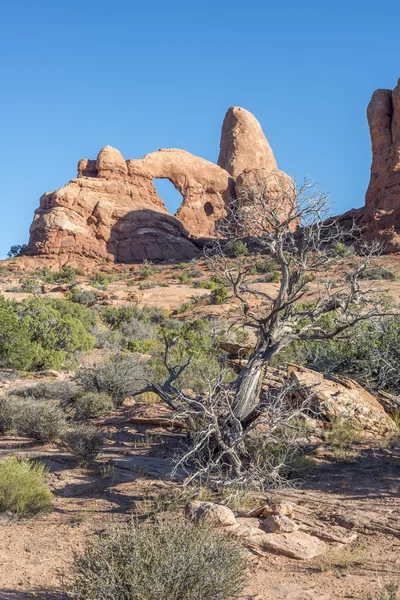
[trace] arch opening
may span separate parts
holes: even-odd
[[[211,202],[207,201],[204,205],[204,211],[206,215],[207,216],[209,217],[213,215],[214,213],[214,207]]]
[[[183,197],[181,193],[177,190],[173,183],[167,178],[156,178],[152,180],[158,195],[163,200],[166,207],[169,213],[173,215],[177,212],[183,201]]]

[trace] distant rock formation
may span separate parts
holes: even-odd
[[[218,165],[179,149],[163,149],[149,154],[140,159],[125,160],[119,151],[107,145],[99,153],[96,160],[82,159],[78,165],[78,176],[56,191],[42,196],[30,230],[30,240],[23,255],[44,258],[57,264],[72,264],[85,268],[89,261],[130,262],[148,260],[191,259],[200,253],[204,238],[216,236],[216,224],[226,213],[226,207],[238,189],[260,177],[270,182],[272,196],[276,198],[280,192],[275,182],[275,174],[280,181],[291,182],[290,178],[278,169],[272,151],[258,122],[252,114],[242,108],[232,107],[228,111],[223,124]],[[169,179],[184,198],[175,216],[169,215],[163,201],[158,195],[153,180],[160,178]]]
[[[365,237],[370,240],[379,239],[385,243],[385,252],[400,252],[400,79],[393,91],[388,89],[379,89],[374,92],[367,109],[367,115],[371,138],[372,150],[371,176],[365,199],[365,206],[360,209],[354,209],[341,216],[342,222],[354,220],[362,227]]]

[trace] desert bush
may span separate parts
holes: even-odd
[[[115,281],[116,277],[115,273],[108,273],[98,272],[89,277],[92,286],[98,289],[106,289],[111,282]]]
[[[105,348],[109,349],[115,353],[121,351],[124,347],[124,339],[122,333],[118,330],[111,330],[108,328],[96,325],[90,332],[95,339],[94,348]]]
[[[145,281],[139,284],[139,290],[143,290],[152,289],[158,286],[159,284],[155,281]]]
[[[26,293],[37,294],[41,292],[41,288],[38,282],[34,279],[30,277],[22,277],[19,281],[21,288],[20,286],[21,291]]]
[[[83,369],[77,373],[77,379],[80,384],[86,391],[90,391],[107,394],[111,396],[116,406],[120,406],[126,397],[130,396],[143,387],[147,381],[145,364],[136,357],[132,355],[124,356],[116,355],[109,361],[89,369]]]
[[[105,435],[99,428],[83,424],[79,424],[70,429],[64,431],[59,440],[59,447],[73,455],[79,464],[83,465],[87,465],[94,461],[97,456],[101,451],[104,445]]]
[[[77,386],[71,380],[56,380],[52,381],[45,381],[22,387],[12,389],[10,392],[14,396],[34,398],[36,400],[58,400],[63,403],[67,403],[72,401],[79,391]]]
[[[16,404],[12,397],[6,395],[0,396],[0,435],[6,434],[10,432],[14,429],[15,423],[16,412],[18,401]]]
[[[396,280],[396,275],[393,271],[382,266],[373,266],[365,270],[361,275],[361,279],[376,280],[382,280],[380,279],[389,280]]]
[[[14,427],[19,435],[29,437],[41,443],[52,442],[59,438],[66,426],[66,421],[64,413],[60,408],[48,402],[40,402],[28,398],[24,399],[20,398],[19,401],[15,398],[15,408]]]
[[[398,592],[400,586],[391,582],[382,589],[378,591],[373,594],[369,593],[366,597],[366,600],[398,600],[399,597]]]
[[[94,418],[101,416],[113,410],[114,404],[111,396],[103,393],[87,392],[77,397],[74,403],[75,414],[75,418],[79,420]]]
[[[181,272],[177,277],[178,281],[182,284],[190,284],[191,282],[191,277],[188,273],[184,272]]]
[[[9,511],[20,516],[29,516],[52,508],[53,504],[53,497],[46,483],[46,471],[44,465],[39,463],[34,463],[24,460],[19,460],[13,456],[0,463],[0,512],[4,512]]]
[[[139,277],[142,279],[147,279],[157,273],[157,269],[153,266],[151,262],[147,260],[144,260],[142,265],[138,272]]]
[[[236,257],[247,256],[249,255],[249,251],[247,246],[246,243],[241,240],[236,240],[230,245],[229,250],[235,258]]]
[[[154,339],[155,335],[155,330],[151,325],[136,318],[132,318],[130,321],[123,323],[121,329],[123,336],[129,340],[145,340]]]
[[[77,276],[81,274],[79,271],[68,265],[61,268],[61,270],[56,272],[52,272],[49,268],[45,267],[42,270],[42,276],[45,282],[50,283],[57,283],[73,285],[76,282]]]
[[[185,302],[183,303],[175,309],[174,310],[172,314],[175,315],[183,314],[183,313],[191,311],[194,307],[194,302],[192,301],[188,302]]]
[[[118,307],[114,307],[110,306],[106,307],[101,311],[100,316],[102,322],[113,330],[120,328],[122,324],[129,322],[132,318],[141,319],[142,315],[142,311],[137,305],[133,304],[129,304]]]
[[[201,527],[186,521],[142,523],[131,522],[126,527],[115,526],[87,543],[83,554],[75,554],[72,566],[72,575],[66,587],[70,597],[80,600],[217,600],[237,599],[245,584],[246,559],[242,548],[229,537],[207,527]]]
[[[72,302],[78,303],[88,307],[94,306],[97,301],[96,293],[92,291],[88,290],[82,290],[78,288],[74,288],[68,295],[68,299]]]
[[[321,342],[297,342],[284,350],[279,357],[279,362],[286,361],[305,365],[322,372],[337,373],[351,378],[373,392],[378,389],[396,394],[400,394],[400,357],[398,350],[400,343],[400,326],[397,319],[388,318],[359,324],[352,329],[351,338]],[[334,319],[328,326],[328,330],[334,326]]]

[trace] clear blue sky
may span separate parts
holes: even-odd
[[[283,2],[259,0],[146,1],[127,0],[86,2],[71,0],[22,0],[2,3],[0,15],[0,134],[2,142],[0,152],[1,196],[0,257],[4,257],[11,244],[27,242],[29,225],[42,193],[60,187],[76,174],[76,164],[81,157],[95,158],[100,148],[107,144],[117,147],[127,158],[135,158],[162,147],[179,147],[213,161],[217,160],[222,119],[229,105],[239,105],[253,112],[261,123],[281,168],[299,178],[308,175],[330,189],[336,212],[362,205],[369,175],[370,145],[365,110],[374,88],[394,87],[400,74],[399,26],[400,6],[399,1],[346,0],[287,0]],[[174,210],[175,195],[166,195],[167,206]]]

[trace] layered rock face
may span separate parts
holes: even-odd
[[[232,197],[245,186],[261,178],[266,181],[271,191],[271,200],[280,197],[280,188],[276,186],[277,176],[279,181],[291,182],[290,178],[278,169],[271,149],[258,122],[252,114],[243,109],[234,106],[227,111],[222,130],[220,154],[218,165],[179,149],[165,149],[150,153],[142,158],[125,160],[119,151],[109,146],[104,147],[99,153],[96,160],[82,159],[78,164],[78,175],[62,188],[42,196],[30,230],[30,240],[24,255],[45,257],[59,264],[74,264],[80,267],[86,267],[88,261],[134,262],[144,260],[191,259],[199,254],[204,239],[217,235],[217,223],[226,213],[226,208]],[[163,200],[158,196],[153,180],[160,178],[169,179],[184,198],[175,216],[168,214]]]

